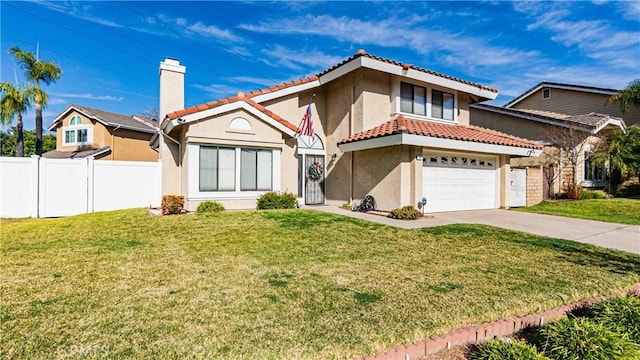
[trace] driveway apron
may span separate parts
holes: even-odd
[[[387,225],[411,229],[462,223],[471,223],[488,225],[545,236],[564,239],[640,254],[640,226],[603,222],[550,215],[503,210],[481,210],[453,212],[430,214],[434,217],[420,219],[415,221],[394,220],[381,215],[365,214],[346,210],[333,206],[324,205],[309,207],[310,209],[358,218]]]

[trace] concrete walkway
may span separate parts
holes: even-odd
[[[432,214],[433,218],[425,218],[414,221],[395,220],[382,216],[348,211],[335,206],[323,205],[325,206],[310,206],[306,209],[310,209],[344,215],[392,226],[411,229],[461,223],[468,223],[483,224],[545,236],[570,240],[640,254],[640,226],[604,222],[541,214],[504,210],[482,210],[453,212]]]

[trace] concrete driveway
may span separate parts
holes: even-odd
[[[406,221],[390,219],[380,215],[358,213],[327,205],[308,207],[316,210],[354,217],[393,226],[411,229],[460,223],[470,223],[483,224],[556,238],[560,238],[640,254],[640,226],[620,224],[541,214],[504,210],[484,210],[453,212],[432,214],[433,218],[426,218],[414,221]]]

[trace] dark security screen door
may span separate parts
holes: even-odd
[[[303,169],[303,173],[305,181],[305,204],[309,205],[318,204],[324,204],[325,167],[324,160],[324,155],[307,155],[305,157],[305,166]],[[311,179],[309,175],[309,168],[315,163],[320,164],[322,171],[322,176],[317,180]]]

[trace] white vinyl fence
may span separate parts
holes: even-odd
[[[141,207],[159,207],[161,200],[161,162],[124,161],[96,160],[90,158],[73,160],[65,159],[49,159],[36,157],[22,158],[0,157],[0,217],[5,218],[36,217],[55,217],[102,211]]]

